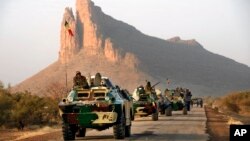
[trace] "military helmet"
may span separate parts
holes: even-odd
[[[80,71],[76,71],[76,74],[81,74],[81,72]]]

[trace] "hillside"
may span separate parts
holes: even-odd
[[[160,87],[165,89],[167,77],[171,80],[169,87],[173,88],[180,86],[190,88],[195,95],[222,95],[230,91],[243,90],[250,89],[250,68],[245,65],[238,63],[231,59],[209,52],[200,44],[195,40],[181,40],[179,36],[171,39],[165,40],[146,35],[139,31],[134,27],[128,24],[113,18],[103,13],[100,7],[95,6],[90,0],[76,0],[76,14],[73,14],[72,8],[66,8],[62,21],[61,32],[61,44],[58,61],[54,63],[35,75],[31,77],[14,87],[14,91],[27,90],[35,94],[42,95],[46,94],[52,87],[56,85],[62,90],[65,85],[65,65],[67,65],[68,83],[68,90],[72,85],[72,79],[76,70],[80,70],[84,75],[93,74],[100,72],[104,75],[108,76],[117,84],[132,91],[137,86],[141,84],[145,84],[145,80],[149,80],[153,83],[157,81],[162,81]],[[69,25],[73,32],[74,36],[72,37],[68,34],[64,27],[65,21],[69,22]]]

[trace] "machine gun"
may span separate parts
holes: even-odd
[[[155,84],[151,86],[153,88],[161,82],[158,82],[156,83]]]

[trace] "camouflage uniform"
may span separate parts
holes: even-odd
[[[79,86],[85,88],[89,88],[89,86],[85,76],[82,76],[80,72],[78,70],[76,73],[76,76],[73,78],[74,86]]]

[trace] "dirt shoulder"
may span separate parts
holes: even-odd
[[[15,141],[26,140],[24,141],[30,140],[34,140],[38,141],[40,140],[42,141],[47,140],[51,138],[61,136],[61,128],[55,127],[42,127],[44,128],[34,129],[25,129],[21,131],[22,130],[10,129],[0,130],[0,135],[1,133],[0,140],[1,141]],[[34,138],[35,137],[37,138]]]
[[[205,109],[206,114],[207,118],[207,131],[210,136],[209,139],[209,141],[229,141],[229,125],[227,124],[229,119],[228,120],[228,116],[222,113],[220,113],[211,108],[206,106]]]

